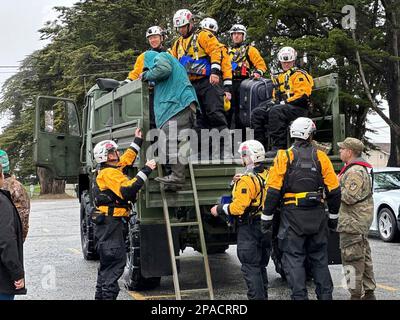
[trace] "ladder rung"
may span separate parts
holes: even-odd
[[[199,255],[191,256],[175,256],[175,259],[178,260],[185,260],[200,259],[204,259],[204,255],[200,254]]]
[[[175,227],[179,226],[183,227],[184,226],[196,226],[200,224],[197,222],[179,222],[177,223],[171,223],[171,227]]]
[[[179,292],[183,293],[187,293],[191,294],[189,293],[205,292],[209,292],[211,291],[207,288],[199,288],[201,289],[196,289],[182,290]]]

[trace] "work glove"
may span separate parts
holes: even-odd
[[[131,82],[133,80],[131,80],[129,78],[125,79],[124,81],[122,81],[120,85],[121,87]]]
[[[331,231],[335,231],[336,232],[338,224],[338,219],[329,219],[328,222],[328,226]]]
[[[272,231],[273,221],[271,220],[261,220],[261,232],[266,235],[266,234],[271,233],[272,233]]]

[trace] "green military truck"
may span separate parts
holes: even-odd
[[[97,259],[94,234],[95,225],[93,219],[97,214],[93,202],[91,187],[96,165],[93,159],[92,150],[96,143],[106,139],[112,139],[117,142],[122,151],[128,147],[132,140],[135,127],[142,127],[145,136],[149,129],[149,98],[147,85],[137,80],[122,86],[115,80],[99,79],[86,95],[82,116],[73,100],[43,96],[37,97],[34,148],[35,165],[49,169],[55,179],[63,179],[70,183],[77,183],[77,193],[80,203],[80,226],[83,257],[88,260]],[[177,192],[160,192],[160,185],[153,179],[159,174],[155,171],[139,194],[129,225],[129,250],[125,276],[127,287],[134,290],[153,288],[159,285],[161,277],[171,275],[172,270],[176,274],[174,259],[179,262],[179,258],[170,256],[170,251],[174,250],[176,256],[188,246],[202,253],[202,243],[199,231],[204,238],[208,254],[215,253],[222,253],[232,244],[236,244],[236,233],[222,217],[215,218],[208,214],[211,206],[217,203],[222,196],[230,194],[230,182],[233,175],[242,169],[240,160],[216,164],[206,161],[195,162],[187,171],[185,189]],[[344,137],[344,116],[339,113],[337,74],[329,74],[315,80],[313,116],[316,121],[318,130],[316,140],[325,147],[337,169],[340,164],[336,142],[341,141]],[[133,177],[146,160],[145,151],[149,146],[150,142],[145,142],[137,160],[128,171],[128,175]],[[194,223],[198,213],[201,218],[201,225]],[[169,237],[167,230],[172,230]]]

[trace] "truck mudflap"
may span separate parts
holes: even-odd
[[[140,224],[140,251],[141,271],[143,276],[147,278],[154,277],[167,276],[172,275],[171,261],[167,235],[165,224]],[[177,227],[173,227],[172,229],[175,253],[176,256],[179,255],[180,246],[179,237],[181,228]],[[177,265],[179,271],[179,261],[177,261]]]

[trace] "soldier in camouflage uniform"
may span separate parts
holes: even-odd
[[[374,206],[372,194],[372,183],[368,170],[373,167],[360,157],[365,147],[360,140],[353,138],[347,138],[342,142],[338,143],[340,150],[340,156],[342,161],[346,164],[339,174],[342,197],[337,230],[340,234],[340,244],[342,256],[342,261],[346,276],[348,286],[352,300],[376,300],[374,293],[376,286],[371,255],[371,250],[367,239],[369,229],[373,219],[373,210]]]
[[[23,233],[23,240],[24,242],[28,234],[29,224],[30,200],[28,194],[23,185],[17,180],[15,176],[10,174],[10,169],[8,155],[4,150],[0,150],[0,164],[2,164],[4,176],[5,177],[3,189],[4,189],[10,192],[12,200],[17,209],[22,223]]]

